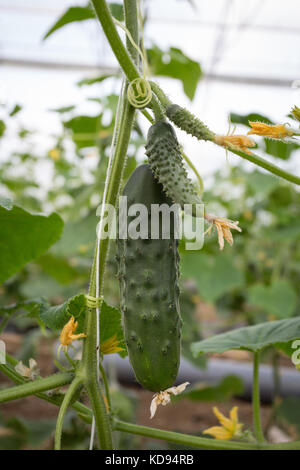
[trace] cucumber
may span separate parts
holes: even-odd
[[[177,376],[180,359],[180,351],[181,323],[179,300],[179,288],[178,284],[179,270],[178,240],[174,239],[174,220],[171,216],[171,239],[118,239],[118,253],[117,258],[119,270],[118,274],[120,286],[121,307],[123,322],[124,334],[131,363],[138,381],[144,388],[156,393],[172,386]],[[123,191],[123,196],[127,196],[128,208],[131,204],[138,203],[143,204],[148,208],[149,232],[150,230],[150,214],[151,204],[165,204],[172,205],[172,201],[167,197],[161,185],[155,180],[149,165],[141,165],[132,174]],[[128,225],[132,217],[127,217]],[[161,238],[161,225],[159,234]]]
[[[176,104],[171,104],[166,110],[166,114],[171,121],[178,127],[182,130],[200,140],[206,140],[210,141],[214,140],[215,134],[209,130],[207,126],[186,109],[181,107]]]
[[[202,200],[195,190],[192,182],[188,176],[185,168],[178,141],[173,127],[165,121],[161,120],[152,125],[148,132],[146,148],[146,154],[148,157],[151,168],[155,176],[162,185],[166,193],[174,203],[180,204],[183,209],[184,204],[201,204]]]

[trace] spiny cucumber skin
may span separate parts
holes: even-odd
[[[172,386],[177,376],[180,358],[181,319],[180,315],[178,279],[179,273],[179,266],[178,241],[174,239],[163,240],[139,239],[135,240],[131,239],[123,240],[118,239],[118,256],[121,305],[124,333],[130,360],[138,382],[146,389],[156,392],[164,390]],[[147,207],[150,202],[157,204],[171,203],[164,193],[161,186],[154,178],[149,165],[142,165],[135,170],[125,188],[123,195],[128,196],[128,206],[133,203],[144,203]]]
[[[155,176],[162,185],[166,193],[174,203],[178,203],[183,208],[184,204],[201,204],[202,202],[200,197],[195,190],[192,182],[188,176],[182,158],[178,141],[173,127],[165,121],[158,121],[151,126],[148,132],[146,148],[146,154],[148,157],[151,168]]]
[[[177,127],[200,140],[205,140],[212,141],[214,138],[214,133],[209,130],[205,124],[186,109],[181,107],[176,104],[172,104],[166,109],[166,114],[168,117]]]

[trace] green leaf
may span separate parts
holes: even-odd
[[[118,353],[124,358],[127,354],[126,347],[124,341],[123,331],[122,326],[122,320],[120,311],[114,307],[110,306],[103,300],[100,316],[100,344],[102,344],[107,340],[111,338],[115,335],[119,342],[119,346],[124,348],[124,350]]]
[[[101,130],[102,126],[101,122],[102,118],[102,114],[94,116],[77,116],[68,121],[66,121],[63,123],[66,128],[71,130],[73,134],[73,139],[78,149],[86,147],[91,147],[96,145],[96,141],[100,139],[99,132]]]
[[[60,305],[50,307],[42,308],[40,314],[40,318],[44,325],[53,330],[61,330],[66,323],[67,323],[71,316],[74,316],[75,320],[79,322],[78,328],[76,330],[76,334],[82,332],[83,324],[84,314],[86,310],[86,299],[84,294],[78,294]]]
[[[265,138],[264,141],[265,145],[265,149],[264,149],[267,154],[274,156],[281,159],[285,160],[289,159],[292,153],[300,148],[300,145],[296,143],[289,142],[287,143],[279,140],[269,139]]]
[[[92,8],[89,3],[85,6],[80,7],[78,6],[71,7],[64,12],[64,13],[47,32],[44,36],[43,40],[47,39],[49,36],[59,29],[71,23],[75,22],[79,22],[92,19],[95,19],[95,14]],[[123,9],[122,5],[118,3],[113,2],[108,5],[112,14],[117,20],[122,21],[123,19]]]
[[[280,184],[280,180],[274,176],[256,170],[250,173],[245,173],[244,176],[248,184],[252,190],[254,194],[260,193],[261,195],[266,196],[275,188]]]
[[[22,107],[18,104],[16,104],[13,108],[9,114],[10,117],[11,115],[11,117],[15,115],[21,111]]]
[[[69,105],[71,106],[67,106],[58,108],[51,109],[50,111],[59,113],[61,114],[69,112],[75,109],[76,106],[74,105]]]
[[[29,262],[38,257],[48,250],[50,246],[58,240],[62,232],[63,226],[63,221],[55,212],[48,216],[42,215],[34,215],[15,205],[12,209],[8,210],[0,206],[0,283],[5,281]]]
[[[234,396],[240,395],[244,392],[244,387],[243,382],[240,377],[228,375],[218,385],[214,386],[208,386],[202,383],[191,388],[189,388],[183,393],[177,396],[176,399],[187,398],[194,401],[226,401],[230,399]]]
[[[106,74],[104,75],[103,75],[91,78],[87,78],[83,79],[78,82],[77,81],[77,86],[81,87],[82,86],[88,85],[92,85],[96,83],[100,83],[108,78],[115,76],[114,74]]]
[[[290,283],[286,279],[273,282],[270,286],[265,286],[262,284],[256,284],[249,287],[249,303],[259,307],[268,313],[277,317],[278,318],[286,318],[292,316],[295,310],[297,303],[297,295]]]
[[[237,268],[233,257],[224,253],[220,253],[216,256],[210,256],[200,251],[187,251],[181,254],[181,267],[182,275],[187,278],[193,278],[195,281],[199,292],[202,298],[209,302],[213,302],[226,293],[243,285],[244,281],[243,273]]]
[[[80,276],[80,274],[77,269],[76,269],[69,263],[67,259],[55,256],[52,254],[48,253],[39,258],[36,262],[38,264],[42,267],[43,271],[51,276],[55,279],[62,284],[67,284],[76,279]]]
[[[256,121],[263,122],[267,124],[274,124],[269,118],[258,113],[253,112],[246,115],[243,115],[235,113],[230,113],[230,121],[235,124],[242,124],[248,127],[250,127],[249,125],[249,121]]]
[[[11,210],[13,207],[13,203],[11,199],[7,198],[0,198],[0,206],[6,209],[7,210]]]
[[[165,76],[174,78],[180,80],[183,85],[184,91],[190,100],[193,99],[196,91],[197,85],[202,75],[202,72],[199,63],[187,57],[180,49],[172,47],[166,51],[162,51],[158,46],[155,45],[147,51],[152,74],[159,76]]]
[[[252,326],[237,329],[220,334],[192,344],[191,348],[193,353],[196,357],[201,354],[206,353],[222,353],[229,350],[246,350],[254,352],[262,350],[270,346],[273,346],[280,342],[285,343],[300,338],[300,316],[296,318],[267,322]]]
[[[6,129],[6,126],[3,120],[0,120],[0,138],[2,137]]]
[[[65,12],[46,33],[43,38],[43,40],[47,39],[50,35],[56,31],[64,26],[73,22],[77,22],[95,18],[95,13],[89,5],[85,7],[71,7],[67,10]]]

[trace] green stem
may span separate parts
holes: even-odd
[[[87,337],[84,343],[83,357],[81,367],[92,408],[101,449],[112,449],[112,437],[109,419],[105,406],[100,385],[98,381],[98,373],[96,341],[97,323],[97,317],[94,309],[87,309],[85,332]],[[127,84],[125,85],[121,99],[121,104],[116,123],[117,129],[117,137],[113,155],[107,171],[105,190],[105,196],[102,203],[116,207],[126,160],[127,152],[135,111],[127,99]],[[119,37],[107,6],[105,0],[92,0],[94,6],[104,31],[116,56],[130,81],[138,77],[138,72],[122,42]],[[109,237],[100,239],[98,247],[95,251],[89,294],[94,297],[102,294],[104,282],[104,273],[109,244]],[[137,32],[137,22],[136,9],[133,4],[136,0],[125,0],[126,26],[135,41]],[[99,292],[96,292],[96,271],[97,261],[99,267],[98,280]]]
[[[125,74],[130,82],[139,77],[140,76],[138,70],[131,59],[118,33],[111,15],[105,0],[91,0],[98,18],[102,26],[104,32],[113,52]],[[132,18],[128,15],[132,14],[135,16],[136,7],[134,7],[133,2],[124,2],[125,9],[125,13],[127,16],[127,20]],[[127,21],[126,27],[130,32],[134,40],[136,40],[136,23],[129,26]],[[133,46],[129,45],[130,51],[132,51],[132,55],[134,58],[137,51],[133,51]]]
[[[256,438],[259,443],[264,442],[264,437],[261,424],[260,407],[260,400],[259,377],[259,365],[260,361],[259,352],[254,352],[253,371],[253,380],[252,395],[253,417],[253,422],[254,430]]]
[[[48,377],[36,380],[31,382],[27,382],[23,384],[0,391],[0,403],[6,402],[21,398],[41,392],[51,390],[65,385],[71,382],[74,376],[73,374],[69,373],[58,373]]]
[[[103,366],[101,361],[100,360],[99,366],[100,370],[104,385],[106,397],[107,399],[109,410],[110,412],[111,410],[111,401],[110,397],[109,386],[106,373]]]
[[[167,431],[149,427],[134,424],[121,421],[116,419],[113,424],[113,428],[116,430],[132,434],[139,435],[155,439],[158,439],[183,445],[192,446],[202,449],[215,450],[300,450],[300,441],[275,444],[238,442],[232,441],[223,441],[205,438],[174,432]]]
[[[57,420],[55,434],[55,444],[54,449],[56,450],[60,450],[61,448],[61,441],[62,433],[64,418],[73,396],[78,388],[82,383],[83,380],[82,377],[77,376],[73,381],[69,387],[68,390],[65,395],[60,408]]]

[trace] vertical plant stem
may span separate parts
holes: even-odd
[[[258,443],[264,442],[264,437],[261,424],[260,401],[259,375],[259,367],[260,359],[259,352],[254,352],[253,371],[252,399],[253,413],[253,423],[255,435]]]
[[[55,443],[54,450],[61,450],[61,441],[62,433],[64,418],[73,396],[78,388],[82,383],[83,380],[82,377],[77,376],[70,385],[65,395],[60,408],[57,420],[55,434]]]
[[[106,410],[101,388],[98,380],[97,339],[97,316],[94,309],[87,309],[85,331],[87,336],[84,346],[82,364],[82,369],[85,379],[85,384],[94,414],[95,424],[101,449],[112,449],[112,437],[110,421]],[[104,195],[102,203],[116,207],[121,184],[135,111],[127,99],[127,83],[122,91],[120,106],[116,121],[117,130],[115,146],[108,167]],[[138,76],[137,70],[133,64],[128,53],[119,37],[106,3],[104,0],[92,0],[98,17],[105,33],[117,58],[127,71],[128,78],[132,80]],[[89,293],[93,297],[101,295],[103,291],[105,266],[109,245],[109,237],[101,239],[101,226],[100,229],[100,238],[97,244],[93,265]],[[135,40],[138,25],[137,24],[136,7],[134,7],[135,0],[125,2],[126,26]]]

